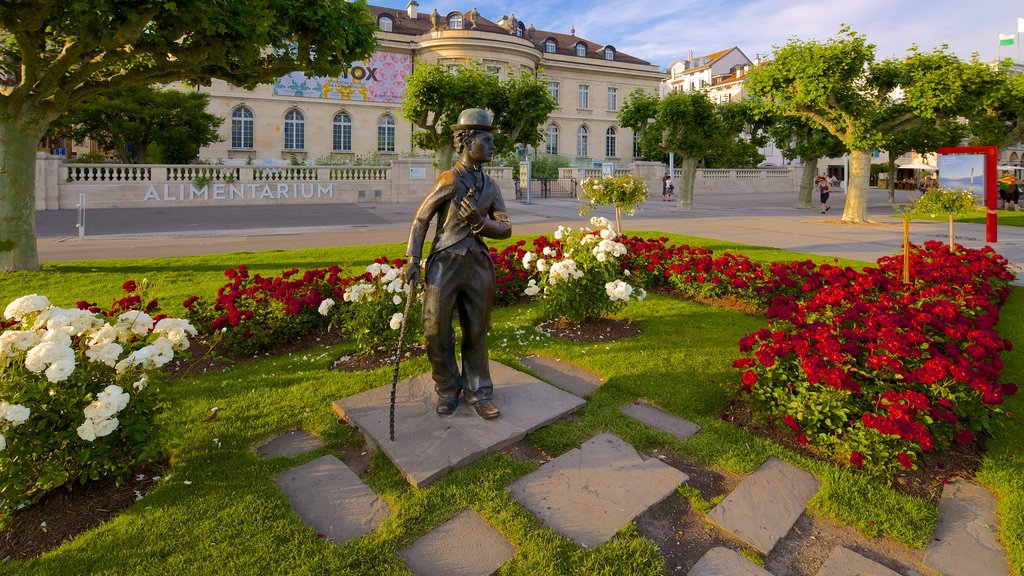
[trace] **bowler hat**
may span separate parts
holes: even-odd
[[[490,113],[483,109],[477,108],[471,108],[465,110],[460,113],[457,123],[451,126],[452,130],[456,131],[465,130],[480,130],[493,131],[492,121]]]

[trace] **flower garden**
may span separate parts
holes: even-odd
[[[1006,261],[990,249],[970,250],[935,242],[912,247],[912,282],[902,283],[902,258],[882,258],[874,266],[854,267],[775,252],[757,257],[718,250],[696,239],[617,235],[605,219],[592,219],[589,227],[557,229],[553,236],[513,240],[491,252],[499,285],[491,357],[517,367],[517,356],[544,348],[608,376],[606,385],[589,400],[578,421],[556,424],[531,435],[530,441],[545,452],[559,454],[602,428],[616,430],[640,448],[668,447],[710,466],[747,473],[771,453],[795,462],[824,479],[814,511],[914,546],[922,546],[935,522],[935,503],[899,493],[890,480],[955,446],[988,444],[988,451],[1008,451],[978,473],[1003,499],[1004,540],[1016,565],[1024,556],[1018,486],[1013,410],[1021,367],[1008,355],[1021,328],[999,323],[1004,306],[1021,307]],[[278,524],[286,506],[272,493],[275,465],[254,460],[245,447],[287,426],[309,428],[335,447],[360,443],[354,432],[340,429],[329,413],[330,400],[386,383],[379,372],[343,376],[324,367],[337,354],[393,350],[404,318],[410,339],[420,338],[418,301],[400,273],[404,260],[379,255],[398,248],[372,247],[328,267],[279,266],[288,259],[267,261],[258,273],[236,260],[215,282],[213,265],[200,281],[122,281],[116,295],[107,286],[75,297],[75,308],[61,308],[10,279],[0,287],[8,302],[0,335],[0,495],[6,516],[52,489],[103,476],[125,476],[139,463],[170,455],[164,482],[142,500],[180,519],[188,508]],[[412,538],[454,504],[437,502],[438,492],[457,490],[445,481],[427,490],[411,491],[385,458],[375,456],[367,482],[406,515],[345,559],[303,540],[302,528],[289,519],[260,537],[245,529],[214,528],[203,518],[180,543],[149,544],[187,573],[205,573],[177,548],[195,546],[207,529],[223,538],[252,537],[254,550],[275,534],[294,542],[298,554],[352,574],[362,565],[388,565],[387,550]],[[68,551],[24,563],[26,573],[56,573],[85,559],[104,565],[98,553],[152,522],[167,536],[175,530],[138,506],[108,529],[84,539],[101,546],[86,552],[77,539]],[[613,553],[634,564],[645,557],[643,539],[629,533],[596,551],[536,551],[537,560],[521,560],[518,574],[552,563],[536,573],[580,573]],[[643,326],[644,334],[630,341],[596,344],[556,342],[531,329],[546,319],[578,323],[615,314]],[[681,444],[616,417],[617,406],[639,397],[700,423],[707,433]],[[729,398],[738,398],[809,450],[798,453],[739,429],[718,417]],[[160,368],[177,355],[188,355],[190,338],[238,362],[228,370],[171,381]],[[265,356],[282,344],[325,329],[345,335],[346,343],[281,356]],[[524,465],[497,454],[454,474],[512,480]],[[525,550],[536,545],[518,512],[503,511],[494,486],[484,489],[493,521],[523,535]],[[759,311],[753,315],[706,306],[708,299],[736,299]],[[48,294],[53,301],[78,289],[75,272]],[[225,415],[208,425],[195,425],[213,405]],[[267,567],[263,552],[231,563]],[[426,370],[423,359],[402,364],[406,376]],[[242,501],[218,513],[217,499],[230,494]],[[224,563],[226,551],[202,551],[200,558]],[[81,297],[100,301],[102,293],[114,302],[105,310]],[[223,473],[210,492],[197,495],[193,486],[212,483]],[[186,293],[179,306],[163,293]],[[675,382],[671,387],[650,384],[658,378]],[[259,499],[270,500],[270,510],[259,510]]]

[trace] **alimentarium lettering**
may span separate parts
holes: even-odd
[[[181,183],[176,184],[150,185],[143,199],[146,202],[152,201],[185,202],[193,201],[270,200],[286,199],[297,200],[307,200],[323,198],[333,198],[333,183],[322,185],[318,183],[278,183],[274,184],[262,183],[215,183],[198,187],[192,184]]]

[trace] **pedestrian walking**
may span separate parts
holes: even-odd
[[[829,194],[831,189],[828,178],[825,174],[821,174],[815,181],[815,186],[818,190],[821,207],[821,213],[824,214],[831,208],[828,203]]]

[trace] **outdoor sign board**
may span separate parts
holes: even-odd
[[[969,146],[967,147],[957,147],[939,148],[938,152],[939,186],[944,188],[963,189],[970,191],[983,199],[987,210],[986,219],[986,242],[997,242],[997,184],[996,180],[997,148],[993,146]]]
[[[335,100],[386,103],[401,103],[406,86],[407,76],[411,74],[412,64],[411,55],[386,52],[375,52],[369,60],[354,62],[337,77],[307,77],[302,71],[295,71],[276,80],[273,86],[274,96],[302,97]]]

